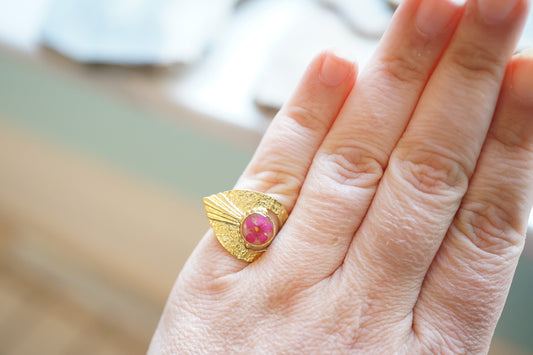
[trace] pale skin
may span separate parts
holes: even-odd
[[[533,56],[512,56],[527,14],[527,0],[469,0],[463,7],[444,0],[407,0],[400,6],[374,57],[358,76],[355,65],[328,52],[318,56],[310,65],[297,90],[275,118],[235,188],[253,190],[269,194],[282,203],[291,215],[266,252],[250,265],[233,257],[218,243],[212,231],[207,232],[179,275],[151,344],[148,354],[237,353],[270,353],[439,354],[486,354],[525,242],[528,215],[533,197]]]

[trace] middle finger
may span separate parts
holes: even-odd
[[[468,4],[461,22],[448,49],[440,62],[428,84],[406,131],[391,156],[387,170],[365,220],[355,237],[347,257],[348,273],[359,271],[364,285],[368,285],[384,302],[381,306],[393,308],[399,317],[405,318],[415,304],[420,286],[468,187],[469,180],[474,170],[493,115],[506,67],[518,40],[527,12],[527,0],[472,0]]]
[[[365,215],[391,151],[410,118],[422,91],[428,79],[451,36],[461,12],[461,7],[448,0],[407,0],[400,6],[371,63],[361,75],[335,122],[316,155],[293,211],[276,241],[271,247],[269,258],[275,258],[274,265],[284,271],[277,273],[291,280],[295,274],[310,283],[330,275],[341,264],[356,227]]]

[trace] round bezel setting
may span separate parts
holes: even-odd
[[[278,224],[276,215],[270,211],[261,209],[262,210],[250,211],[242,221],[240,228],[241,235],[248,249],[259,251],[266,249],[274,238],[277,232],[277,226]]]

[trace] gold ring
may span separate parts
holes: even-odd
[[[210,224],[218,240],[225,249],[235,257],[251,263],[265,251],[288,218],[288,213],[281,203],[275,199],[265,194],[253,191],[243,190],[230,190],[206,197],[203,200]]]

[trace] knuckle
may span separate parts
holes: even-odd
[[[469,240],[477,249],[490,254],[501,255],[506,251],[515,251],[519,253],[525,240],[524,232],[520,231],[526,227],[520,227],[522,223],[517,215],[512,214],[509,210],[495,204],[472,204],[463,206],[463,207],[455,223],[457,230]]]
[[[465,166],[456,160],[448,157],[444,155],[420,150],[420,151],[412,151],[405,156],[400,157],[398,153],[392,158],[389,164],[391,170],[397,174],[399,178],[406,182],[416,190],[425,194],[436,195],[446,195],[450,193],[459,191],[464,192],[468,183],[468,175]]]
[[[424,70],[424,66],[421,66],[419,60],[416,55],[412,55],[403,52],[401,53],[392,53],[383,58],[379,63],[378,70],[384,73],[395,81],[404,84],[412,85],[413,82],[419,81],[426,77],[426,74]]]
[[[505,62],[499,54],[488,48],[481,42],[462,40],[451,54],[451,62],[459,73],[461,77],[468,81],[477,80],[498,80],[502,74],[505,66]]]
[[[358,147],[341,145],[333,151],[317,155],[321,165],[325,174],[335,182],[340,185],[347,186],[354,186],[362,188],[374,188],[382,177],[386,160],[377,158],[378,154],[374,154],[367,150]]]

